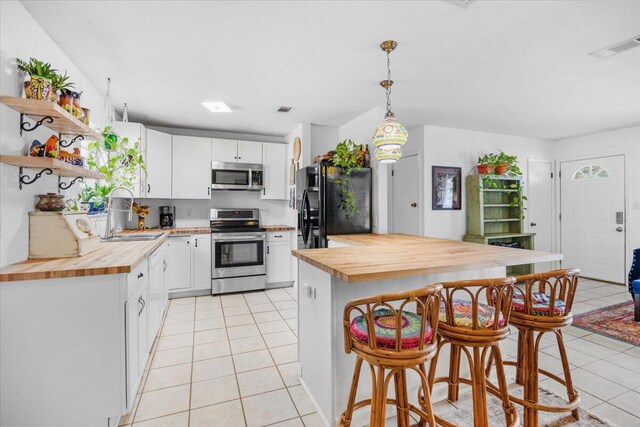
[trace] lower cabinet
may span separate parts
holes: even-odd
[[[152,345],[159,330],[168,299],[168,282],[166,275],[168,264],[166,252],[167,247],[163,245],[151,254],[149,258],[149,299],[148,303],[149,319],[149,346]]]
[[[266,279],[267,284],[279,283],[292,281],[292,271],[290,232],[286,231],[281,232],[267,232]]]
[[[148,281],[145,281],[137,290],[125,304],[126,350],[126,380],[127,382],[126,391],[127,409],[131,408],[142,377],[149,353],[150,348],[148,335],[149,291]]]
[[[208,232],[207,234],[197,234],[189,236],[178,236],[168,238],[170,263],[168,277],[169,282],[168,291],[179,291],[202,290],[211,289],[211,236]]]

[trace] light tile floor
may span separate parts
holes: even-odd
[[[292,287],[251,293],[201,297],[172,300],[160,335],[156,341],[132,412],[121,419],[120,426],[171,427],[203,426],[212,427],[304,426],[309,427],[321,426],[321,421],[298,380],[300,369],[297,359],[297,295]],[[581,393],[584,408],[623,427],[640,426],[640,348],[571,327],[564,330],[574,382]],[[625,287],[582,279],[573,309],[575,314],[630,300]],[[558,353],[551,337],[544,337],[540,359],[541,366],[553,372],[561,372]],[[512,360],[516,355],[516,335],[512,334],[504,344],[504,354]],[[542,384],[564,395],[563,390],[549,380],[543,380]]]

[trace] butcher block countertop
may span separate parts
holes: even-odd
[[[285,225],[262,225],[262,227],[266,229],[266,231],[270,232],[273,231],[292,231],[296,230],[296,228],[291,226]]]
[[[562,254],[502,247],[436,238],[401,234],[357,234],[329,236],[329,240],[352,245],[345,247],[293,250],[292,255],[348,283],[369,281],[458,271],[562,260]]]

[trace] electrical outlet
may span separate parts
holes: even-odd
[[[4,185],[8,187],[19,188],[19,167],[10,167],[4,166]]]
[[[186,215],[187,217],[191,217],[192,213],[192,209],[187,209],[186,211]]]

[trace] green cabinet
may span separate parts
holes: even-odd
[[[522,203],[523,192],[522,177],[514,177],[498,175],[471,175],[466,177],[467,211],[467,233],[464,237],[465,241],[484,244],[501,243],[518,243],[523,249],[534,249],[534,233],[524,233],[524,213]],[[507,274],[512,275],[530,274],[534,272],[534,264],[526,264],[515,266],[507,267]]]

